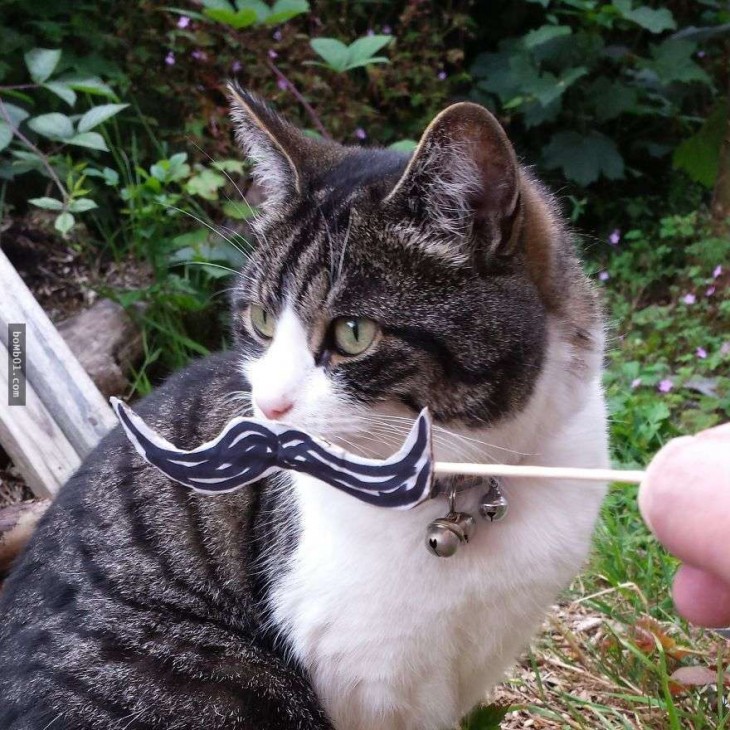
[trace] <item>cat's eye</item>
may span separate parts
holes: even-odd
[[[272,314],[259,305],[251,304],[249,313],[251,324],[255,332],[263,339],[271,339],[274,334],[276,326],[276,320]]]
[[[335,320],[333,324],[333,330],[334,343],[338,351],[343,355],[352,356],[358,355],[366,351],[373,343],[378,333],[378,325],[372,320],[360,317],[342,317]]]

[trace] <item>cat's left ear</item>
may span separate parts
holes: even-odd
[[[432,229],[442,241],[439,248],[444,249],[443,240],[449,239],[453,246],[452,255],[460,258],[471,254],[480,241],[485,243],[489,251],[505,253],[511,250],[517,237],[520,223],[520,175],[515,152],[500,124],[488,110],[474,103],[462,102],[450,106],[434,119],[424,133],[403,175],[386,200]]]

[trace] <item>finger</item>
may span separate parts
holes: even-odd
[[[730,423],[726,423],[700,432],[696,435],[696,438],[704,440],[710,439],[727,440],[730,442]]]
[[[722,628],[730,626],[730,585],[722,581],[711,574],[688,565],[682,565],[675,577],[673,591],[674,602],[678,612],[693,624],[710,628]]]
[[[724,426],[707,432],[701,437],[686,437],[674,440],[665,446],[650,464],[639,492],[639,507],[649,527],[668,550],[690,565],[701,566],[730,584],[730,553],[727,536],[730,532],[730,430]]]

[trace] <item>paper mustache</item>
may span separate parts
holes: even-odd
[[[433,483],[434,465],[432,451],[431,421],[427,409],[422,411],[414,423],[402,447],[391,457],[383,460],[364,458],[283,424],[251,418],[236,417],[229,422],[217,437],[191,450],[179,449],[147,425],[140,416],[118,399],[112,397],[111,404],[127,436],[142,457],[174,481],[198,492],[209,494],[232,492],[280,470],[292,470],[310,475],[368,504],[397,509],[409,509],[429,498]]]

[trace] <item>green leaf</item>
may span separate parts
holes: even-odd
[[[204,9],[204,15],[212,20],[228,25],[238,30],[252,26],[258,21],[258,13],[252,9],[245,9],[238,11],[223,9]]]
[[[79,198],[71,201],[68,207],[68,210],[73,213],[79,213],[98,208],[98,206],[96,202],[88,198]]]
[[[111,98],[116,98],[115,92],[105,83],[100,78],[93,76],[88,77],[74,76],[65,76],[56,80],[79,92],[103,96]]]
[[[726,101],[717,106],[696,134],[680,144],[675,151],[673,157],[673,164],[675,168],[684,170],[692,179],[711,189],[716,179],[719,165],[719,154],[728,117],[728,105]]]
[[[204,169],[188,179],[185,188],[186,192],[192,195],[200,196],[206,200],[213,201],[218,199],[218,190],[226,184],[226,177],[210,169]]]
[[[48,197],[32,198],[28,200],[29,203],[35,206],[46,210],[59,211],[63,210],[64,206],[63,202],[53,198]]]
[[[3,102],[4,109],[10,119],[13,126],[17,127],[26,119],[31,115],[24,109],[8,102]]]
[[[49,78],[57,66],[61,56],[61,50],[55,49],[46,49],[36,48],[25,53],[24,57],[26,65],[33,81],[38,84],[41,84]]]
[[[103,151],[109,151],[105,141],[99,133],[93,132],[83,132],[85,133],[78,134],[67,140],[67,143],[78,146]]]
[[[594,130],[585,136],[573,131],[563,131],[553,135],[543,154],[543,164],[549,169],[561,168],[567,178],[583,186],[591,184],[602,176],[611,179],[618,179],[624,176],[624,163],[614,141]]]
[[[233,9],[233,7],[228,0],[201,0],[201,4],[208,9]]]
[[[545,25],[535,30],[531,31],[524,36],[524,46],[530,50],[546,43],[560,37],[571,35],[572,31],[569,26],[551,25]]]
[[[333,38],[315,38],[310,41],[310,46],[325,62],[327,66],[336,71],[342,71],[346,70],[349,57],[348,48],[345,44],[338,40]]]
[[[372,60],[376,53],[392,42],[392,36],[388,35],[369,35],[357,39],[348,46],[348,67],[354,67],[359,65],[363,65],[366,61]]]
[[[241,160],[231,159],[226,159],[224,160],[219,160],[212,163],[211,166],[215,169],[230,173],[243,174],[244,168],[244,164]]]
[[[129,106],[129,104],[106,104],[91,108],[81,118],[77,126],[79,132],[86,132],[101,124],[121,111]]]
[[[68,212],[62,212],[56,219],[54,225],[55,229],[59,231],[64,236],[71,230],[75,223],[74,216]]]
[[[13,133],[9,125],[4,120],[0,120],[0,151],[4,150],[11,142],[13,138]]]
[[[42,86],[59,97],[70,106],[74,106],[77,96],[73,90],[65,84],[60,82],[54,81],[56,82],[47,82]]]
[[[28,121],[28,126],[39,135],[55,140],[67,140],[74,135],[74,128],[71,119],[67,116],[60,113],[48,113],[33,118]]]
[[[301,14],[307,13],[310,9],[308,0],[278,0],[274,4],[265,22],[269,25],[279,25]]]
[[[644,4],[634,9],[631,0],[614,0],[613,5],[624,19],[628,20],[655,34],[668,30],[676,29],[676,23],[671,11],[667,8],[653,9]]]
[[[636,89],[618,81],[613,81],[604,76],[600,76],[588,89],[587,97],[594,109],[597,120],[602,122],[614,119],[625,113],[635,111],[638,104],[638,93]]]
[[[653,59],[642,63],[643,67],[653,72],[663,84],[700,82],[709,86],[713,83],[710,78],[700,66],[695,63],[692,57],[696,49],[696,44],[689,41],[675,40],[670,39],[658,45],[653,47],[652,52]]]
[[[114,186],[118,185],[120,178],[119,173],[115,170],[108,167],[105,167],[102,172],[105,183],[109,186]]]
[[[542,74],[538,77],[523,85],[524,91],[532,95],[543,107],[547,107],[561,97],[565,92],[575,81],[588,73],[588,70],[584,67],[568,68],[560,78],[556,78],[552,73],[548,72]]]
[[[351,70],[357,68],[375,64],[386,64],[390,63],[389,59],[385,57],[379,56],[374,56],[376,57],[371,57],[354,62],[349,62],[347,65],[345,70]]]
[[[255,215],[256,211],[251,205],[244,201],[226,201],[223,205],[223,213],[230,218],[237,220],[247,220]]]
[[[403,139],[405,140],[400,140],[389,145],[389,149],[391,149],[399,152],[412,153],[416,148],[418,144],[417,140],[407,139]]]

